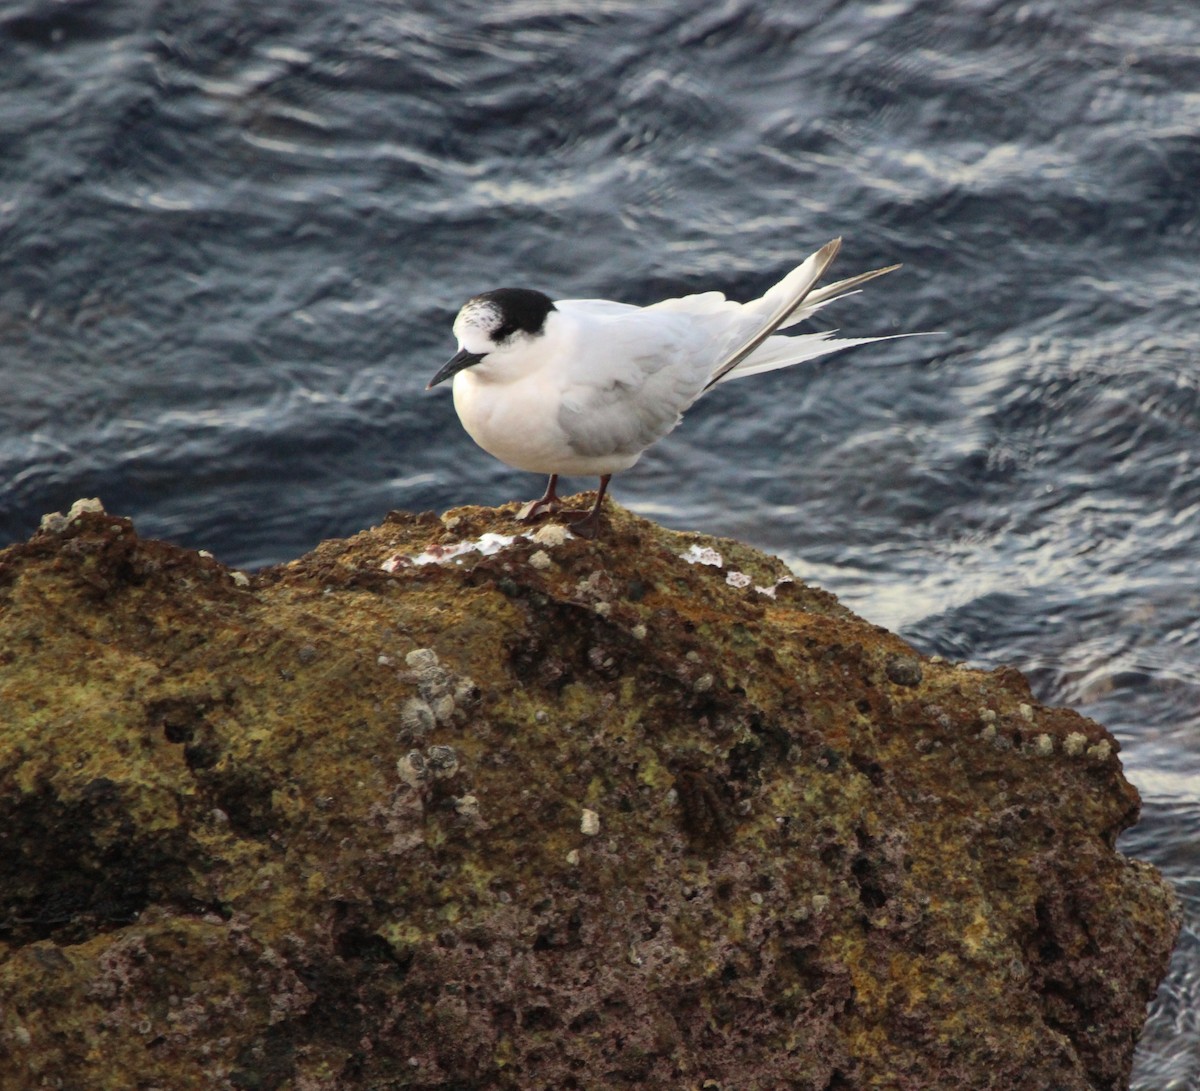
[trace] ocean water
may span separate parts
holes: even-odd
[[[928,652],[1026,671],[1042,701],[1072,705],[1113,729],[1146,808],[1123,848],[1161,866],[1183,898],[1188,920],[1138,1053],[1133,1086],[1144,1091],[1200,1086],[1200,11],[1192,0],[816,1],[807,5],[552,0],[237,4],[212,0],[0,0],[0,545],[27,537],[43,514],[95,494],[150,536],[165,537],[246,568],[277,562],[381,520],[385,512],[532,498],[544,483],[493,462],[460,431],[448,394],[423,385],[455,347],[448,328],[462,299],[508,284],[639,303],[706,288],[748,299],[833,235],[845,236],[838,275],[901,260],[905,267],[819,317],[850,335],[932,329],[941,336],[896,341],[719,388],[612,487],[618,501],[671,526],[739,537],[785,557],[797,573]]]

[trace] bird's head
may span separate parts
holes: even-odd
[[[529,349],[536,340],[544,335],[547,317],[556,310],[551,299],[540,291],[518,288],[503,288],[480,294],[467,301],[457,315],[453,328],[460,350],[430,380],[427,390],[467,368],[477,368],[479,376],[499,379],[519,377],[535,360]]]

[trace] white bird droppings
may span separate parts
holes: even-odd
[[[723,556],[718,551],[710,547],[704,547],[694,543],[679,557],[692,564],[702,564],[721,568],[724,564]]]
[[[776,598],[779,588],[796,582],[791,577],[783,576],[770,586],[765,586],[755,585],[755,591],[770,598]]]
[[[513,545],[518,539],[529,540],[543,546],[553,547],[560,545],[573,536],[565,526],[549,524],[528,535],[504,535],[488,532],[475,539],[461,541],[453,543],[432,545],[418,555],[395,554],[381,563],[381,569],[390,573],[402,568],[456,562],[466,554],[477,553],[483,556],[494,555]],[[541,562],[536,562],[531,556],[530,563],[537,567],[545,567]]]

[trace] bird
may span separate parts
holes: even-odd
[[[598,475],[600,487],[590,511],[562,513],[574,534],[593,539],[600,531],[601,509],[612,475],[633,467],[645,450],[672,431],[690,406],[718,383],[795,365],[850,347],[888,339],[897,335],[835,338],[831,330],[788,337],[775,335],[900,265],[874,269],[817,289],[816,285],[842,247],[841,237],[829,241],[755,300],[740,304],[713,290],[666,300],[644,307],[601,299],[553,299],[541,291],[527,288],[499,288],[473,296],[461,307],[452,326],[459,350],[429,380],[427,391],[452,378],[453,403],[465,431],[483,450],[514,468],[550,476],[543,496],[524,505],[517,518],[525,522],[562,508],[557,492],[558,476]]]

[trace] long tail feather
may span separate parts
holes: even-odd
[[[777,329],[787,329],[809,317],[819,309],[850,294],[855,294],[864,283],[901,268],[901,264],[894,264],[889,266],[862,273],[810,292],[803,302]]]
[[[748,307],[770,308],[763,324],[753,336],[728,355],[715,369],[704,389],[708,389],[734,369],[761,345],[800,305],[811,292],[817,281],[835,257],[841,246],[840,236],[826,244],[763,296]]]
[[[849,338],[836,338],[833,331],[787,337],[773,337],[739,366],[722,376],[722,382],[784,368],[799,364],[855,346],[912,336],[922,336],[917,333]]]
[[[825,245],[758,299],[744,305],[751,313],[764,313],[764,321],[754,335],[732,352],[715,368],[705,390],[725,380],[783,368],[857,345],[892,339],[897,335],[837,339],[829,332],[787,337],[772,336],[777,330],[786,329],[804,320],[824,306],[858,290],[862,284],[899,268],[898,264],[861,273],[819,289],[814,286],[839,251],[842,239],[836,238]]]

